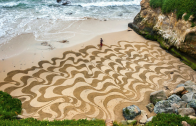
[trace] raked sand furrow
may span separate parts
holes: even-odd
[[[81,49],[77,52],[71,51],[67,51],[63,53],[62,57],[54,57],[49,61],[45,60],[38,63],[38,67],[34,66],[24,70],[17,70],[9,72],[3,82],[0,82],[0,88],[10,94],[14,97],[19,98],[22,102],[22,117],[33,117],[39,119],[59,120],[66,119],[94,118],[105,119],[110,118],[118,121],[122,119],[122,108],[132,104],[137,105],[142,108],[143,101],[148,98],[150,92],[161,89],[164,89],[164,86],[171,86],[190,80],[196,82],[196,72],[182,63],[176,58],[172,56],[160,48],[158,44],[150,41],[144,42],[136,42],[120,41],[115,45],[105,45],[101,48],[98,46],[89,45]],[[144,106],[143,109],[147,109]]]

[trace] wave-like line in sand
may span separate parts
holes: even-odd
[[[79,52],[69,51],[64,52],[62,58],[55,57],[51,59],[51,62],[45,60],[38,63],[39,67],[34,66],[25,70],[16,70],[9,72],[3,82],[0,82],[0,88],[14,97],[19,98],[22,102],[22,109],[23,107],[22,117],[33,117],[39,119],[47,119],[51,120],[56,119],[60,120],[65,119],[94,118],[98,118],[102,119],[111,118],[117,120],[122,119],[122,108],[135,103],[136,104],[144,100],[145,94],[159,89],[166,84],[177,84],[189,80],[196,81],[195,71],[167,53],[151,41],[143,42],[136,42],[120,41],[115,45],[104,45],[102,49],[91,45],[85,47],[79,50]]]

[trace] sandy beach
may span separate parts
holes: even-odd
[[[136,105],[142,110],[147,111],[149,117],[156,114],[149,112],[145,106],[150,103],[149,98],[150,93],[157,90],[166,90],[165,85],[169,88],[168,92],[177,85],[188,80],[196,81],[196,72],[160,47],[159,43],[145,39],[127,27],[129,20],[114,21],[102,21],[91,19],[81,21],[77,21],[72,25],[66,24],[62,29],[62,34],[54,34],[48,35],[49,40],[43,40],[41,36],[36,39],[33,34],[24,34],[17,36],[5,44],[1,45],[0,50],[0,90],[7,92],[12,96],[22,101],[22,112],[21,117],[24,118],[32,117],[41,120],[46,119],[50,120],[77,119],[81,119],[85,118],[90,119],[94,118],[103,119],[112,119],[118,121],[124,120],[122,113],[122,109],[130,105]],[[99,47],[100,38],[103,38],[103,48]]]

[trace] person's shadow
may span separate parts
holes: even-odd
[[[99,47],[99,50],[103,50],[102,49],[103,44],[101,47],[101,44],[96,45]]]

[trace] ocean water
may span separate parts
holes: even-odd
[[[66,6],[61,5],[63,2],[57,4],[56,0],[0,0],[0,44],[4,43],[8,41],[15,36],[24,33],[33,33],[36,38],[39,38],[39,36],[48,33],[52,31],[57,31],[63,28],[61,24],[66,22],[71,25],[72,25],[73,20],[86,20],[86,18],[92,18],[102,20],[116,20],[129,19],[133,19],[135,15],[139,12],[140,8],[140,0],[70,0],[70,4]]]

